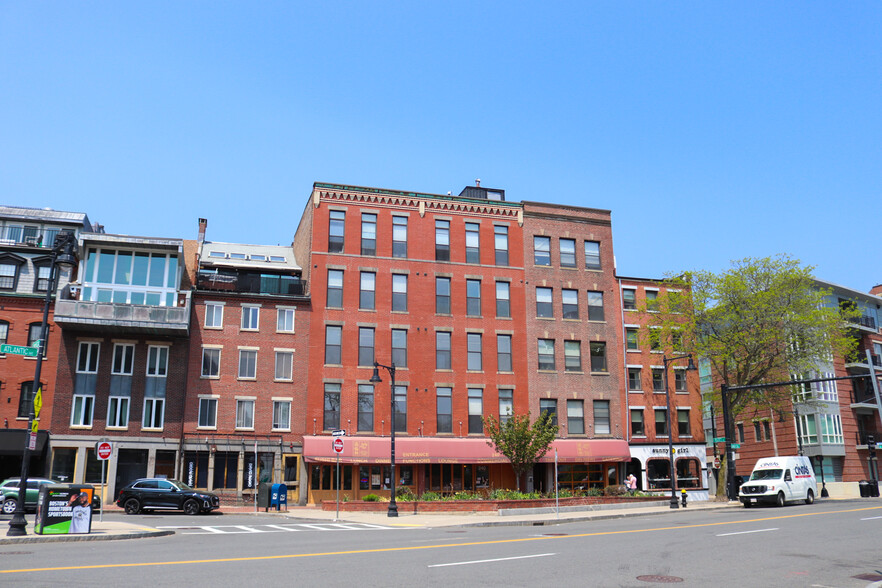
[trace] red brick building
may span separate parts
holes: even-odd
[[[652,308],[670,292],[664,280],[619,277],[624,339],[621,351],[624,358],[624,383],[627,391],[624,406],[631,457],[628,470],[638,478],[638,488],[646,490],[671,490],[670,442],[673,448],[677,490],[686,489],[695,498],[706,497],[707,483],[706,447],[702,419],[702,402],[698,370],[688,370],[687,359],[670,361],[666,375],[664,359],[682,355],[676,330],[654,324],[652,320]],[[667,415],[669,397],[671,414]]]
[[[305,422],[309,304],[301,271],[291,246],[250,245],[204,241],[207,220],[201,219],[195,265],[197,269],[192,304],[187,392],[182,444],[184,465],[181,479],[194,487],[210,489],[232,501],[252,500],[259,483],[286,483],[291,504],[300,500],[302,440]]]
[[[60,231],[71,231],[76,235],[93,228],[86,214],[33,208],[0,206],[0,345],[35,347],[39,338],[46,292],[50,279],[51,250]],[[19,475],[21,471],[21,457],[25,443],[30,405],[28,399],[33,397],[36,357],[0,352],[0,411],[0,479]],[[54,402],[56,373],[59,357],[60,333],[53,320],[54,298],[48,318],[48,337],[41,369],[41,382],[43,407],[39,416],[39,429],[36,450],[31,453],[30,473],[34,476],[46,475],[49,463],[49,432]],[[55,295],[65,291],[73,275],[69,269],[59,268]]]

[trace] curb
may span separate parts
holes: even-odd
[[[107,532],[101,532],[101,534],[63,535],[33,535],[11,538],[0,538],[0,545],[45,543],[63,542],[106,541],[136,539],[167,536],[175,534],[175,530],[154,530],[150,531],[118,532],[120,533]]]

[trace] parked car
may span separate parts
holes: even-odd
[[[20,478],[10,478],[0,483],[0,493],[2,493],[2,511],[5,515],[14,513],[18,503],[19,486]],[[28,477],[25,501],[25,510],[35,510],[39,493],[41,487],[45,485],[61,484],[61,482],[44,478],[32,478]],[[100,497],[95,493],[92,502],[92,508],[96,509],[100,507]]]
[[[779,456],[758,460],[749,479],[740,486],[739,498],[745,508],[764,503],[783,506],[788,502],[802,500],[807,504],[812,504],[817,493],[817,484],[810,460],[804,456]]]
[[[186,514],[191,515],[206,513],[219,508],[219,497],[213,493],[194,489],[179,481],[165,478],[142,478],[132,482],[120,490],[116,504],[125,509],[126,514],[137,514],[142,511],[153,510],[183,510]]]

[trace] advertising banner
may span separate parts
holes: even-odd
[[[91,506],[94,489],[91,485],[46,485],[41,488],[38,496],[35,526],[35,534],[89,534],[91,529],[92,510]]]

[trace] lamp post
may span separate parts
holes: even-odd
[[[398,517],[398,510],[396,500],[396,482],[395,459],[395,374],[396,369],[394,363],[389,366],[380,364],[375,361],[373,374],[369,381],[372,383],[378,383],[382,382],[379,373],[378,368],[383,368],[389,372],[391,381],[390,398],[390,444],[391,450],[390,454],[391,480],[391,495],[386,517]]]
[[[667,373],[669,364],[682,359],[688,359],[687,371],[696,371],[691,354],[685,354],[669,357],[663,357],[663,369],[664,385],[666,397],[669,459],[670,463],[671,490],[670,505],[670,509],[679,509],[679,503],[676,494],[676,478],[675,461],[673,447],[673,437],[672,420],[669,385]]]
[[[26,433],[23,451],[21,471],[16,508],[10,521],[7,536],[23,536],[27,534],[26,528],[25,505],[30,455],[30,436],[36,434],[34,423],[36,417],[34,403],[34,395],[41,390],[40,384],[42,361],[45,351],[48,327],[48,316],[53,294],[57,284],[57,270],[58,266],[71,267],[77,264],[76,253],[77,248],[74,233],[67,231],[62,231],[56,236],[51,253],[50,272],[45,296],[35,369],[34,379],[26,401],[28,407],[28,429]]]

